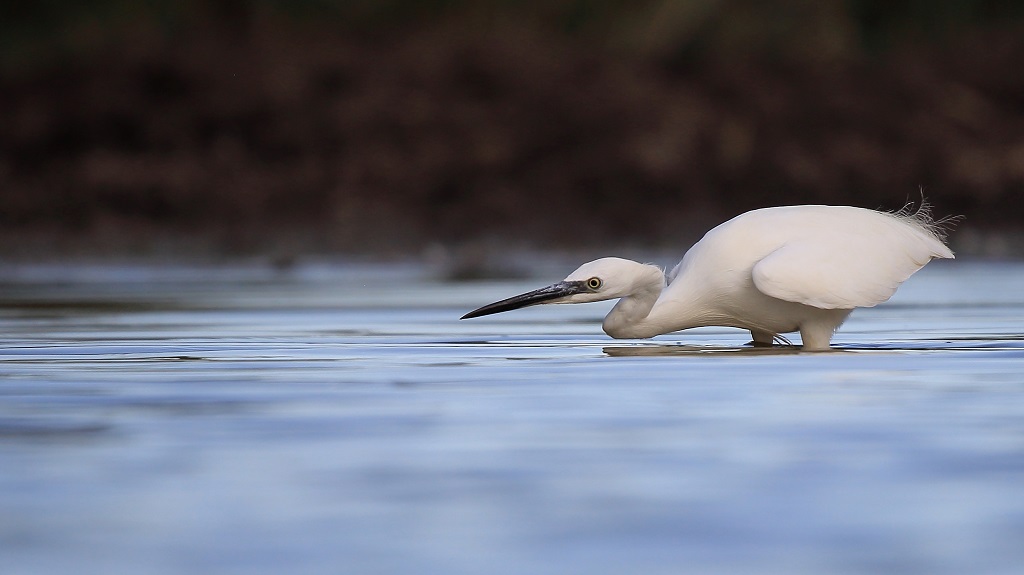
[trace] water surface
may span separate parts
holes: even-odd
[[[888,304],[855,312],[835,338],[837,352],[806,354],[790,348],[750,349],[745,331],[707,328],[640,341],[612,341],[599,330],[606,304],[532,308],[465,322],[455,319],[472,308],[558,279],[447,284],[418,266],[304,265],[284,271],[261,267],[7,266],[0,274],[0,572],[7,574],[71,573],[911,573],[1020,573],[1024,549],[1024,265],[935,262],[909,281]]]

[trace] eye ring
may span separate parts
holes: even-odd
[[[586,286],[591,290],[596,290],[600,288],[603,283],[601,279],[597,277],[592,277],[586,280]]]

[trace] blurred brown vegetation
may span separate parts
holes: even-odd
[[[925,192],[940,214],[963,213],[968,235],[1024,227],[1024,33],[1018,9],[989,2],[946,1],[901,3],[796,0],[590,1],[372,2],[154,2],[99,2],[93,9],[62,1],[44,2],[3,19],[0,89],[0,237],[5,253],[182,250],[415,253],[431,241],[453,246],[512,241],[546,247],[629,244],[685,248],[702,230],[748,208],[793,203],[832,203],[896,209]]]

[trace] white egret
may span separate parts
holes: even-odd
[[[582,265],[559,283],[490,304],[465,314],[462,320],[539,304],[592,302],[619,298],[603,322],[603,330],[613,338],[645,338],[699,326],[727,326],[750,330],[754,345],[770,345],[776,340],[789,343],[781,334],[799,330],[804,350],[828,350],[833,334],[855,307],[872,307],[889,299],[901,284],[933,258],[954,258],[945,244],[940,222],[933,222],[925,203],[915,212],[906,209],[893,213],[854,207],[809,205],[765,208],[744,213],[710,230],[686,252],[682,260],[667,275],[657,266],[614,257],[602,258]]]

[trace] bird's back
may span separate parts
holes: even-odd
[[[752,287],[771,297],[824,309],[849,309],[875,305],[888,299],[902,282],[933,258],[952,258],[953,254],[942,241],[926,212],[896,214],[846,206],[791,206],[760,209],[745,213],[714,228],[689,250],[680,263],[669,275],[671,284],[665,295],[670,297],[699,288],[710,297],[723,296]]]

